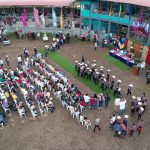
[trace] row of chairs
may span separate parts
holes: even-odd
[[[67,103],[63,100],[61,98],[62,96],[62,92],[60,92],[64,90],[63,88],[66,86],[61,86],[61,85],[60,83],[59,86],[58,85],[58,83],[56,82],[57,80],[55,79],[63,79],[62,78],[63,75],[61,74],[60,76],[62,77],[59,78],[58,71],[56,74],[56,72],[54,73],[53,69],[51,71],[51,68],[53,68],[52,66],[46,63],[45,64],[44,63],[45,67],[40,67],[40,64],[38,63],[36,63],[36,68],[37,66],[40,70],[40,71],[45,73],[45,75],[49,75],[50,76],[55,85],[59,87],[57,88],[60,89],[61,87],[61,91],[57,90],[59,91],[55,91],[54,96],[55,94],[56,99],[60,102],[62,106],[68,110],[73,118],[74,118],[80,123],[88,129],[88,128],[92,126],[92,125],[89,119],[88,120],[86,116],[81,114],[81,111],[83,111],[83,109],[79,110],[75,108],[71,105]],[[44,68],[48,67],[50,71],[48,71]],[[54,78],[53,76],[55,73],[56,77]],[[67,81],[66,84],[68,83]],[[42,63],[42,60],[41,61]]]

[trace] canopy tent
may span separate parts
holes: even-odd
[[[59,7],[66,6],[70,6],[73,0],[0,0],[0,7],[5,6],[61,6]]]
[[[121,3],[126,3],[136,5],[145,6],[146,7],[150,7],[150,0],[107,0],[105,1],[109,1]]]

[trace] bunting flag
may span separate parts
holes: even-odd
[[[120,2],[119,14],[119,18],[121,16],[122,6]]]
[[[112,14],[112,2],[110,6],[109,16],[113,15]]]
[[[103,10],[102,5],[100,2],[100,12],[101,14]]]
[[[22,15],[21,18],[23,26],[26,27],[27,26],[26,19],[26,10],[25,7]]]
[[[34,9],[34,13],[33,11],[34,17],[35,26],[39,26],[40,25],[39,20],[39,13],[37,9],[35,7]]]
[[[132,7],[130,3],[129,12],[129,20],[131,20],[132,14]]]
[[[41,20],[44,26],[45,26],[45,21],[44,14],[44,10],[41,16],[40,14],[40,16]]]
[[[60,23],[60,28],[63,29],[64,27],[64,23],[63,12],[63,8],[61,8]]]
[[[53,27],[57,27],[57,18],[56,13],[54,8],[52,8],[52,19]]]

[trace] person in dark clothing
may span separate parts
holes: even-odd
[[[34,55],[37,55],[37,49],[38,48],[34,47]]]
[[[101,130],[100,125],[100,119],[98,117],[95,121],[94,133],[97,127],[100,131]]]
[[[127,91],[127,95],[132,95],[132,91],[133,85],[131,83],[128,87]]]
[[[82,62],[86,61],[85,60],[83,55],[82,54],[81,61]]]
[[[107,108],[110,100],[110,95],[109,97],[108,93],[106,93],[105,98],[105,108]]]
[[[66,39],[67,43],[70,43],[70,35],[67,31]]]

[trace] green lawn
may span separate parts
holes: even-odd
[[[70,73],[73,77],[81,82],[88,87],[93,91],[97,93],[103,93],[103,92],[100,88],[99,86],[94,84],[93,81],[82,78],[78,76],[76,71],[75,70],[74,64],[68,60],[67,60],[60,55],[60,54],[52,52],[51,51],[48,55],[48,58],[59,65],[62,68],[66,71]],[[113,98],[114,100],[114,97],[112,93],[112,92],[113,91],[109,92],[109,94],[112,100]],[[42,49],[41,51],[42,55],[44,52]]]
[[[116,67],[123,71],[129,71],[130,69],[130,67],[118,60],[107,54],[104,54],[102,57],[102,58],[112,64]]]

